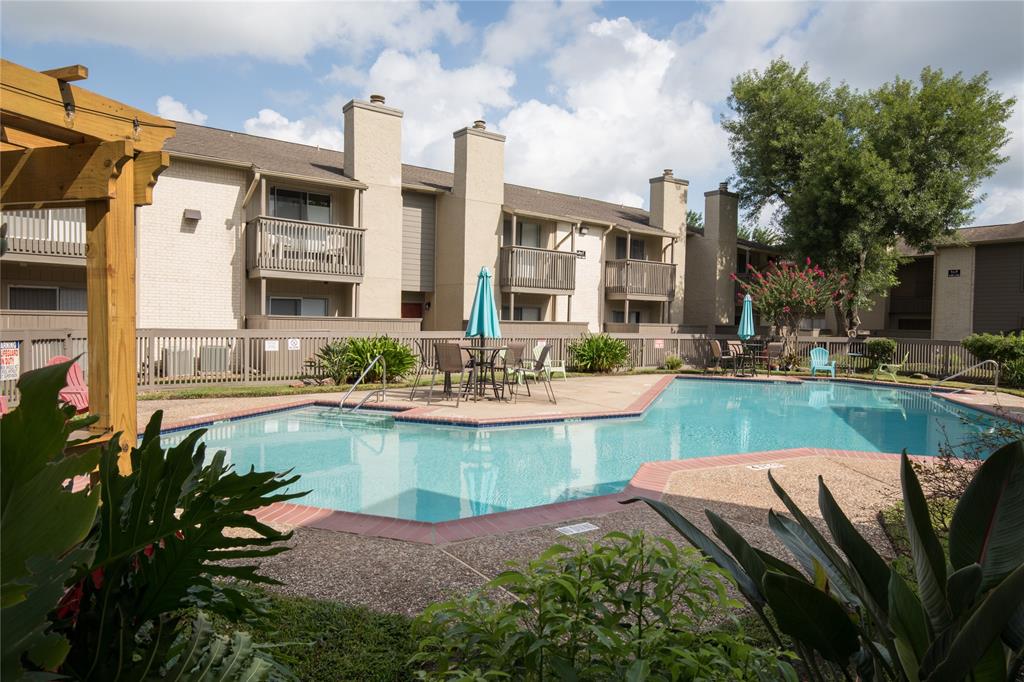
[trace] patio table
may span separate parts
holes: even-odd
[[[495,379],[494,372],[495,359],[500,352],[507,351],[508,346],[491,346],[475,345],[464,347],[474,356],[469,381],[469,389],[475,400],[485,395],[488,385],[493,389],[495,399],[503,399],[504,389],[499,395],[499,387]],[[490,382],[486,375],[490,369]],[[484,357],[490,352],[489,358]]]
[[[857,359],[865,357],[863,353],[850,352],[846,354],[847,359],[845,365],[846,372],[848,377],[852,376],[854,370],[857,363]]]

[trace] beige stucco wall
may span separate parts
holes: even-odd
[[[690,325],[725,325],[733,323],[735,304],[735,285],[729,276],[736,272],[736,259],[738,216],[738,195],[721,188],[705,193],[704,235],[695,235],[687,238],[685,258],[686,266],[686,292],[684,307],[683,323]]]
[[[571,322],[585,322],[591,332],[598,332],[601,328],[601,316],[603,301],[604,256],[602,252],[602,228],[589,226],[587,235],[576,234],[576,250],[585,251],[585,258],[576,258],[575,285],[571,307]],[[558,296],[556,302],[556,320],[567,320],[568,296]],[[563,237],[570,227],[567,223],[559,223],[559,240]],[[561,248],[566,251],[570,249],[568,239]]]
[[[971,333],[973,320],[975,253],[973,247],[941,248],[935,255],[934,280],[932,306],[932,338],[944,340],[960,340]],[[960,270],[960,277],[948,277],[949,270]]]
[[[247,170],[183,160],[173,159],[170,167],[162,173],[153,193],[153,204],[137,209],[137,266],[138,326],[142,328],[200,328],[213,329],[236,328],[242,325],[241,290],[244,274],[244,251],[241,201],[251,179]],[[184,209],[199,209],[203,217],[197,222],[183,220]]]
[[[363,225],[366,229],[364,248],[364,278],[358,290],[358,308],[360,316],[386,317],[400,317],[401,298],[402,216],[401,181],[401,137],[402,111],[390,107],[353,100],[344,106],[345,174],[367,185],[363,198]]]
[[[650,179],[650,224],[678,236],[673,250],[670,245],[670,240],[664,240],[665,253],[660,259],[666,262],[676,263],[674,298],[670,305],[670,315],[673,322],[682,323],[685,310],[686,280],[686,218],[688,194],[688,181],[674,178],[671,170],[666,169],[661,177]]]

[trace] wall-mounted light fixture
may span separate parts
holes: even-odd
[[[589,228],[585,225],[581,225],[579,228],[579,233],[581,236],[585,236],[589,233]]]
[[[198,222],[201,218],[201,211],[197,209],[185,209],[183,213],[183,219],[187,221],[193,221]]]

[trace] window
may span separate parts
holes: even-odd
[[[629,258],[636,260],[647,260],[646,251],[646,242],[640,239],[631,239],[629,242]],[[616,238],[616,260],[623,260],[627,258],[627,238],[620,236]]]
[[[536,248],[542,248],[542,232],[540,224],[521,221],[517,221],[515,245]],[[503,224],[503,243],[506,245],[513,245],[512,220],[505,220]]]
[[[541,308],[536,306],[517,306],[514,308],[513,321],[541,321]],[[501,318],[508,320],[509,306],[503,306],[501,310]]]
[[[277,297],[269,297],[268,311],[270,315],[295,316],[315,316],[322,317],[327,316],[327,299],[321,298]]]
[[[276,187],[271,187],[269,195],[269,211],[271,216],[288,219],[294,219],[329,224],[331,223],[331,196],[327,194],[321,194]]]
[[[625,323],[625,314],[624,310],[612,310],[612,323]],[[641,321],[641,311],[630,311],[629,318],[629,322],[632,324],[639,324]]]
[[[11,286],[8,291],[8,302],[11,310],[86,311],[86,288],[43,287],[23,286]]]

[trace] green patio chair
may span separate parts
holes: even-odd
[[[900,363],[894,363],[890,362],[886,363],[880,363],[873,372],[873,380],[877,380],[879,373],[888,374],[894,382],[899,383],[897,375],[898,373],[909,360],[909,352],[907,352]]]
[[[810,350],[810,370],[813,378],[817,371],[828,372],[834,380],[835,377],[835,369],[836,365],[835,361],[829,361],[829,354],[827,349],[822,347],[817,347]]]

